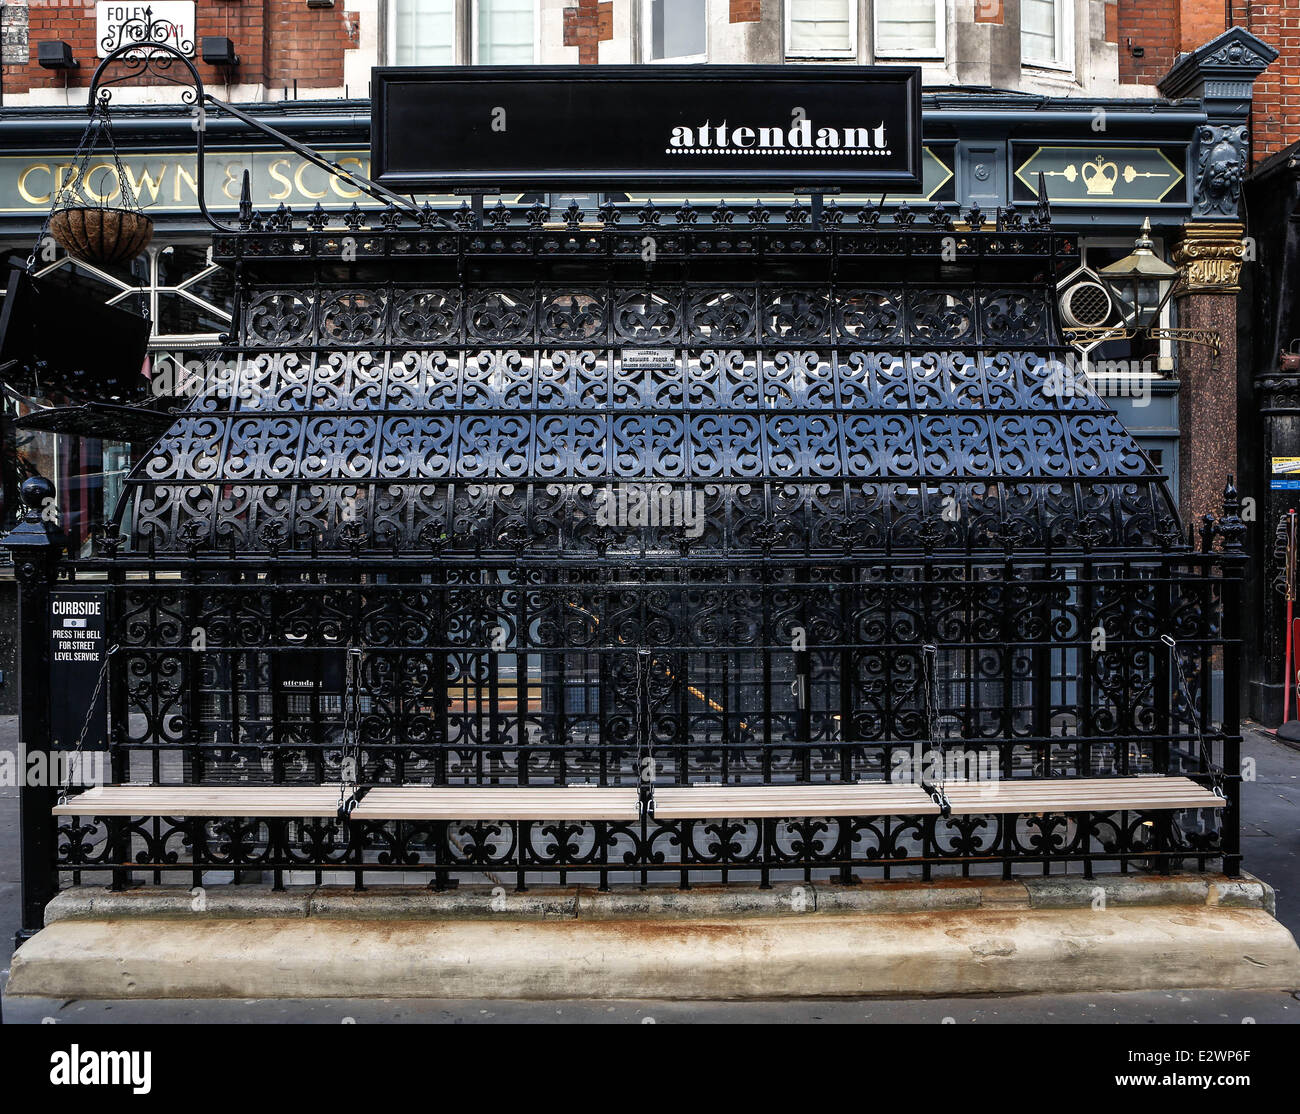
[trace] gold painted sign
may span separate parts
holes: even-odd
[[[1036,149],[1017,168],[1015,177],[1032,191],[1036,191],[1040,172],[1044,177],[1049,197],[1053,203],[1128,204],[1183,200],[1182,195],[1170,199],[1169,194],[1185,179],[1182,170],[1157,147],[1116,147],[1044,146]]]
[[[208,206],[213,212],[237,209],[243,171],[249,171],[253,207],[267,214],[282,204],[300,213],[320,205],[326,209],[347,209],[354,203],[363,208],[381,207],[379,203],[339,178],[291,153],[278,150],[207,152],[205,184]],[[123,173],[132,192],[150,215],[197,212],[196,155],[188,151],[153,153],[120,153]],[[0,216],[45,215],[54,196],[73,176],[72,158],[54,152],[41,155],[0,155]],[[121,181],[110,156],[89,165],[81,187],[90,199],[111,204],[121,197]],[[922,156],[924,193],[908,199],[933,198],[953,177],[952,167],[927,147]],[[363,176],[370,176],[369,148],[323,149],[320,154]],[[451,195],[426,195],[431,204],[460,204],[462,199]],[[841,206],[869,200],[864,196],[838,198]],[[521,195],[513,191],[501,195],[506,204],[515,203]],[[752,204],[755,195],[735,198]]]
[[[243,171],[249,170],[253,206],[266,212],[284,204],[297,210],[308,210],[319,204],[326,208],[349,208],[354,202],[364,207],[379,204],[354,187],[292,153],[281,151],[209,151],[206,160],[205,189],[210,210],[231,210],[237,208]],[[198,196],[196,156],[192,152],[122,153],[123,174],[129,187],[149,214],[195,212]],[[46,155],[0,156],[0,214],[41,214],[48,210],[54,194],[72,178],[73,159],[53,153]],[[110,156],[89,166],[81,187],[93,200],[112,203],[121,197],[121,180]],[[369,150],[362,147],[321,152],[345,168],[369,176]]]

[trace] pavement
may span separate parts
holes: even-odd
[[[1184,990],[957,998],[746,1001],[545,1001],[400,999],[62,1001],[36,998],[3,1000],[4,1020],[10,1023],[277,1023],[362,1024],[392,1022],[474,1024],[518,1023],[920,1023],[1094,1023],[1270,1024],[1300,1021],[1300,992]],[[1300,939],[1300,752],[1248,725],[1242,752],[1255,763],[1255,778],[1243,784],[1243,851],[1245,868],[1275,888],[1278,920]],[[6,965],[0,977],[7,980],[13,935],[19,925],[17,789],[0,786],[0,942]],[[11,716],[0,720],[0,746],[12,749],[17,728]]]

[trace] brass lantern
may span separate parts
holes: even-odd
[[[1144,222],[1132,252],[1128,256],[1099,270],[1099,275],[1120,305],[1128,307],[1132,315],[1127,324],[1136,329],[1149,329],[1156,324],[1156,319],[1168,296],[1177,275],[1176,269],[1163,261],[1155,252],[1149,217]]]

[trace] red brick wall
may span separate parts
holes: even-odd
[[[1242,27],[1280,51],[1280,56],[1255,82],[1252,122],[1253,162],[1258,162],[1300,139],[1300,7],[1295,0],[1229,0],[1231,25]],[[1121,80],[1130,83],[1155,83],[1169,69],[1179,52],[1196,48],[1221,33],[1229,24],[1222,0],[1174,0],[1157,13],[1151,0],[1118,0],[1118,24]],[[1146,49],[1143,59],[1131,58],[1127,39]]]
[[[1121,82],[1153,84],[1166,74],[1179,53],[1194,49],[1220,34],[1226,27],[1225,0],[1118,0],[1114,20],[1115,38],[1111,37],[1112,20],[1110,8],[1106,14],[1107,40],[1118,41]],[[1133,58],[1130,47],[1143,48],[1143,58]]]
[[[578,0],[576,5],[565,8],[563,12],[563,43],[567,46],[577,46],[579,53],[579,64],[599,64],[599,43],[613,38],[613,0]]]
[[[267,84],[272,88],[292,88],[296,77],[299,89],[337,87],[343,85],[343,51],[356,45],[345,25],[345,15],[340,2],[334,9],[309,9],[304,0],[264,0],[264,63]],[[351,20],[352,28],[359,26],[354,14]]]
[[[356,47],[360,21],[355,13],[345,13],[341,4],[331,9],[308,9],[305,0],[197,0],[195,65],[206,84],[221,85],[226,77],[221,69],[201,62],[198,40],[205,36],[224,36],[233,40],[240,64],[230,77],[233,84],[267,84],[272,90],[291,89],[296,76],[299,92],[315,88],[335,88],[343,85],[343,50]],[[61,88],[65,83],[64,72],[41,69],[36,63],[37,43],[42,40],[63,40],[70,44],[80,68],[67,73],[66,84],[73,89],[87,86],[97,64],[95,7],[93,2],[80,4],[33,4],[29,9],[29,62],[25,65],[6,65],[2,68],[5,93],[19,93],[38,88]]]
[[[1226,29],[1225,7],[1224,0],[1181,0],[1179,7],[1179,17],[1177,49],[1182,52],[1193,50],[1215,37]]]
[[[1121,83],[1153,85],[1168,72],[1178,52],[1178,36],[1180,0],[1166,0],[1162,4],[1149,0],[1118,0],[1116,16],[1116,27],[1119,50],[1119,70]],[[1143,57],[1133,57],[1132,48],[1141,48]]]
[[[729,23],[757,22],[761,21],[761,0],[729,0]]]
[[[1258,162],[1300,139],[1300,9],[1293,0],[1272,0],[1266,3],[1233,0],[1233,21],[1277,49],[1281,54],[1255,82],[1252,122],[1253,160]]]

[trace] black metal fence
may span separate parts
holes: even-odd
[[[108,670],[114,782],[235,785],[641,785],[760,784],[817,784],[912,780],[939,760],[950,778],[1001,779],[1181,773],[1224,790],[1229,808],[1190,812],[954,817],[470,822],[79,817],[59,824],[58,867],[74,878],[108,869],[117,883],[189,870],[197,885],[209,871],[302,872],[357,881],[426,875],[436,886],[467,873],[526,880],[636,880],[929,875],[948,872],[1226,865],[1237,869],[1236,597],[1241,558],[1217,553],[1007,554],[999,559],[912,554],[881,563],[795,560],[509,561],[470,567],[429,554],[390,555],[380,562],[324,557],[115,559],[68,566],[69,578],[105,584],[117,651]],[[937,643],[937,743],[927,723],[923,645]]]
[[[325,214],[240,212],[240,232],[215,237],[215,257],[235,270],[238,307],[217,390],[205,382],[128,480],[119,533],[101,537],[98,557],[59,567],[33,492],[28,561],[11,535],[23,585],[24,708],[38,742],[48,737],[49,692],[25,664],[48,661],[47,596],[53,578],[101,584],[107,595],[111,778],[157,785],[840,785],[944,778],[982,781],[1182,774],[1223,792],[1225,809],[831,817],[543,821],[93,817],[48,819],[53,795],[28,794],[32,871],[69,880],[422,880],[634,882],[1152,869],[1239,867],[1238,604],[1243,526],[1234,490],[1195,548],[1181,530],[1163,478],[1071,361],[1058,329],[1052,279],[1078,258],[1075,237],[1052,231],[1045,199],[1029,215],[931,212],[837,212],[811,228],[796,205],[778,227],[760,205],[742,223],[731,210],[602,210],[595,228],[575,208],[557,229],[532,209],[439,217],[351,211],[334,230]],[[658,514],[620,501],[662,499]]]

